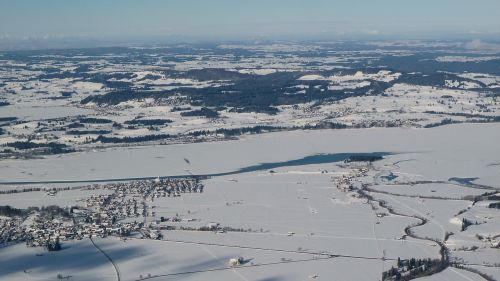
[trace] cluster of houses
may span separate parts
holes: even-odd
[[[113,224],[117,221],[125,218],[142,216],[146,217],[155,215],[154,211],[148,207],[147,201],[152,202],[155,198],[166,197],[180,197],[182,193],[192,193],[203,192],[204,185],[197,179],[192,178],[178,179],[168,179],[164,180],[157,178],[152,181],[136,181],[124,183],[113,183],[100,186],[101,189],[112,190],[111,194],[92,196],[84,200],[84,211],[78,211],[84,214],[79,219],[91,220],[89,222],[99,222],[106,221]],[[92,210],[90,216],[86,214],[85,210]]]
[[[332,177],[332,181],[336,187],[338,189],[344,192],[350,192],[355,190],[356,189],[355,184],[355,182],[357,178],[366,176],[368,173],[368,169],[365,167],[361,167],[356,169],[352,169],[347,175],[343,175],[340,177]]]
[[[43,247],[57,249],[56,245],[59,241],[72,240],[80,240],[84,238],[95,237],[105,237],[109,235],[125,236],[129,234],[133,231],[139,231],[143,226],[143,222],[113,223],[108,219],[97,220],[93,222],[90,220],[99,216],[89,210],[77,209],[69,206],[66,210],[68,215],[62,215],[52,218],[44,215],[37,211],[32,212],[27,218],[15,217],[7,219],[0,219],[0,244],[7,244],[10,242],[25,242],[28,247]]]
[[[15,217],[11,219],[8,219],[0,217],[0,245],[5,245],[12,241],[15,241],[23,238],[23,231],[21,230],[23,221],[23,219],[19,217]]]
[[[63,208],[59,208],[57,213],[48,213],[43,210],[34,210],[26,217],[17,216],[0,218],[0,244],[24,241],[27,246],[34,247],[44,246],[54,248],[59,241],[96,237],[117,236],[127,236],[134,232],[141,233],[144,238],[159,239],[161,235],[157,228],[150,224],[146,224],[146,217],[155,215],[146,202],[159,197],[177,197],[186,192],[203,192],[203,184],[197,179],[186,178],[182,179],[171,179],[163,180],[158,178],[152,181],[138,181],[122,183],[114,183],[89,187],[89,189],[103,189],[112,190],[110,194],[93,195],[88,198],[82,199],[80,206],[70,206]],[[172,218],[171,221],[181,218]]]
[[[181,193],[190,193],[203,192],[204,187],[198,178],[170,179],[162,179],[158,177],[152,181],[138,181],[123,183],[117,183],[105,185],[102,187],[105,189],[110,189],[116,192],[119,197],[124,197],[127,195],[136,195],[145,198],[149,198],[152,200],[159,197],[177,197],[181,196]]]

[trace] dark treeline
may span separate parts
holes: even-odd
[[[85,125],[77,122],[73,122],[75,123],[71,123],[66,126],[71,129],[77,128],[81,128],[85,127]]]
[[[152,97],[159,98],[171,96],[165,92],[152,92],[150,91],[146,92],[142,92],[130,89],[125,90],[114,91],[101,95],[91,95],[81,100],[81,104],[86,104],[92,102],[99,104],[106,104],[115,105],[121,102],[124,102],[129,100],[150,98]]]
[[[453,116],[457,116],[469,118],[478,118],[485,119],[485,121],[496,122],[500,122],[500,116],[491,116],[478,114],[474,114],[459,112],[453,112],[449,113],[445,112],[429,111],[425,111],[424,113],[433,114],[448,115]]]
[[[0,117],[0,122],[9,122],[14,121],[18,119],[17,117]]]
[[[191,110],[191,107],[187,106],[187,107],[174,106],[171,110],[171,112],[185,111],[190,110]]]
[[[347,163],[352,162],[372,162],[380,160],[384,159],[382,158],[384,157],[377,155],[354,155],[350,156],[346,159],[343,161]]]
[[[460,121],[453,120],[449,118],[446,118],[436,123],[431,123],[424,126],[424,128],[432,128],[440,126],[447,125],[451,124],[460,123]]]
[[[6,206],[0,206],[0,215],[12,217],[10,216],[24,216],[29,214],[34,211],[39,212],[43,216],[48,216],[52,218],[58,216],[69,217],[70,213],[66,210],[56,205],[52,205],[39,207],[30,207],[26,209],[22,209],[14,208],[8,205]]]
[[[45,190],[41,188],[37,188],[33,187],[33,188],[16,189],[8,190],[0,190],[0,194],[9,194],[25,192],[32,192]]]
[[[174,122],[173,121],[169,119],[132,119],[134,120],[125,121],[124,123],[128,125],[141,125],[145,126],[160,125],[164,125],[170,123]]]
[[[183,135],[155,134],[132,137],[108,137],[100,135],[93,142],[112,143],[128,143],[141,142],[154,141],[177,138],[184,136],[198,137],[205,136],[224,135],[224,137],[233,137],[245,134],[258,134],[268,132],[286,131],[304,129],[308,130],[323,129],[340,129],[349,128],[346,125],[332,122],[323,122],[316,125],[307,125],[302,127],[298,126],[287,127],[281,126],[259,125],[251,127],[231,128],[221,128],[214,130],[203,130],[193,131]]]
[[[45,152],[54,154],[61,153],[73,152],[74,150],[64,144],[52,142],[48,143],[36,143],[28,141],[17,141],[15,142],[7,143],[3,146],[7,146],[12,147],[19,150],[25,150],[30,149],[41,148],[45,149]]]
[[[11,217],[14,216],[23,216],[26,212],[26,211],[22,209],[12,208],[12,207],[8,205],[6,206],[0,206],[0,215],[3,216]]]
[[[83,118],[79,118],[79,122],[81,123],[94,124],[108,124],[113,122],[112,120],[100,118],[86,117],[81,117]]]
[[[204,107],[202,109],[182,112],[179,114],[184,117],[193,116],[199,116],[209,118],[215,118],[219,117],[219,113],[217,111]]]
[[[308,129],[312,130],[317,129],[344,129],[349,127],[345,124],[327,121],[323,121],[313,125],[306,125],[305,124],[304,129]]]
[[[6,106],[10,105],[10,103],[6,101],[0,101],[0,108],[2,106]]]
[[[488,208],[491,208],[500,209],[500,202],[493,202],[495,203],[490,203],[488,206]]]
[[[141,142],[154,141],[168,139],[176,137],[175,135],[165,134],[153,134],[155,135],[150,135],[131,137],[108,137],[100,135],[93,141],[95,142],[108,143],[132,143]]]
[[[485,199],[490,200],[500,200],[500,195],[496,195],[494,192],[493,195],[487,194],[486,193],[487,198]]]
[[[385,281],[387,280],[404,281],[415,279],[420,277],[427,276],[439,272],[448,266],[440,260],[426,259],[418,259],[412,258],[408,260],[402,260],[398,257],[397,267],[392,267],[388,270],[382,273],[382,280]]]
[[[481,85],[484,87],[485,85],[479,81],[467,79],[468,78],[463,78],[454,74],[446,73],[435,72],[433,73],[426,73],[424,74],[420,73],[416,73],[404,75],[400,78],[399,77],[399,82],[403,83],[407,83],[416,85],[431,86],[438,87],[442,87],[446,84],[445,80],[466,81],[472,81]]]
[[[253,112],[258,113],[263,113],[271,115],[275,115],[280,112],[278,108],[269,106],[269,107],[250,106],[246,106],[246,107],[237,108],[233,108],[228,112],[243,113],[249,113]]]
[[[211,131],[209,130],[202,130],[190,132],[189,135],[196,137],[201,136],[213,135],[222,134],[227,137],[236,136],[249,133],[256,134],[267,132],[283,131],[284,130],[297,129],[294,127],[285,127],[260,125],[258,126],[250,127],[234,128],[228,129],[222,128]]]
[[[53,191],[72,190],[79,189],[82,187],[74,186],[72,187],[55,187],[47,189],[46,188],[34,187],[25,188],[21,189],[1,190],[0,189],[0,194],[10,194],[27,192],[31,192],[48,191]]]
[[[236,136],[249,133],[254,134],[258,134],[266,132],[272,132],[294,130],[298,130],[303,129],[307,130],[326,129],[344,129],[349,127],[344,124],[332,122],[321,122],[315,125],[295,126],[287,127],[281,126],[259,125],[251,127],[233,128],[228,129],[224,128],[217,129],[213,131],[207,130],[202,130],[190,132],[189,135],[197,137],[198,136],[214,135],[218,134],[222,134],[227,137]]]
[[[42,206],[41,208],[35,207],[30,207],[29,211],[33,210],[38,211],[44,216],[48,216],[52,218],[56,216],[70,217],[70,212],[67,210],[56,205],[51,205],[47,206]]]
[[[483,116],[479,118],[481,119],[469,119],[463,122],[472,123],[485,123],[500,122],[500,116],[495,116],[487,117]],[[439,122],[425,125],[424,128],[431,128],[445,125],[463,123],[462,121],[454,120],[449,118],[445,118]]]
[[[70,213],[66,210],[56,205],[52,205],[39,207],[30,207],[26,209],[22,209],[14,208],[8,205],[4,206],[0,206],[0,215],[9,217],[16,216],[24,216],[34,211],[40,212],[41,215],[46,216],[52,217],[59,216],[69,217]]]
[[[113,131],[107,130],[72,130],[70,131],[66,131],[66,134],[71,135],[79,135],[96,134],[100,135],[105,134],[109,134]]]
[[[211,130],[202,130],[190,132],[184,135],[156,134],[132,137],[108,137],[100,135],[93,142],[112,143],[129,143],[142,142],[163,140],[168,139],[179,138],[183,136],[188,136],[195,137],[216,135],[221,134],[227,137],[236,136],[248,133],[257,134],[265,132],[283,131],[284,130],[298,129],[300,127],[290,127],[268,126],[256,126],[252,127],[248,127],[227,129],[223,128],[210,131]]]

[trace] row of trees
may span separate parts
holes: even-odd
[[[495,203],[490,203],[488,206],[488,208],[493,208],[500,209],[500,202],[493,202]]]
[[[398,257],[397,263],[397,267],[392,267],[388,270],[382,273],[382,280],[384,281],[388,280],[405,281],[415,279],[420,277],[427,276],[440,271],[445,268],[448,264],[444,264],[441,260],[433,259],[416,259],[414,258],[403,260]]]
[[[160,125],[164,125],[170,123],[174,122],[173,121],[169,119],[132,119],[134,120],[125,121],[124,123],[128,125],[140,125],[145,126]]]
[[[219,117],[219,115],[218,111],[205,107],[200,108],[202,109],[196,110],[181,112],[180,115],[185,117],[192,116],[200,116],[208,118],[215,118]]]
[[[93,141],[95,142],[108,143],[130,143],[143,142],[152,141],[163,140],[172,138],[176,137],[175,135],[165,134],[151,134],[153,135],[149,135],[130,137],[108,137],[101,135],[100,135]]]
[[[78,118],[80,123],[95,124],[108,124],[113,123],[113,121],[108,119],[101,118],[87,117]]]
[[[107,130],[69,130],[71,131],[66,131],[66,134],[69,135],[83,135],[94,134],[98,134],[102,135],[105,134],[109,134],[113,131]]]
[[[44,143],[37,143],[29,141],[17,141],[15,142],[7,143],[3,146],[6,146],[14,148],[19,150],[36,149],[43,149],[46,153],[51,154],[55,154],[72,152],[75,150],[64,144],[54,142]]]
[[[41,216],[47,216],[53,218],[57,216],[69,217],[70,213],[66,210],[56,205],[52,205],[39,207],[30,207],[26,209],[22,209],[14,208],[8,205],[4,206],[0,206],[0,215],[9,217],[16,216],[24,216],[30,213],[35,212],[39,212]]]
[[[0,206],[0,215],[3,216],[11,217],[12,216],[22,216],[25,214],[25,210],[21,209],[13,208],[11,206],[7,205],[8,206]]]
[[[163,140],[182,137],[183,136],[188,136],[195,137],[222,134],[227,137],[236,136],[248,133],[254,133],[256,134],[265,132],[278,131],[292,129],[298,129],[294,127],[269,126],[263,125],[257,125],[259,126],[250,127],[234,128],[228,129],[222,128],[214,130],[202,130],[190,132],[185,135],[157,134],[146,135],[142,136],[128,137],[107,137],[100,134],[93,142],[112,143],[129,143],[142,142]]]

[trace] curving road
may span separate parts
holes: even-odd
[[[89,238],[91,242],[97,250],[98,250],[110,261],[113,266],[116,273],[117,279],[117,281],[121,281],[120,273],[117,265],[116,264],[109,255],[105,252],[96,244],[92,238],[91,236],[90,238]]]

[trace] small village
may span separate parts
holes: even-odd
[[[155,199],[168,197],[177,198],[187,193],[200,193],[204,192],[204,186],[199,178],[169,178],[163,179],[158,177],[152,180],[147,180],[101,184],[96,184],[78,187],[52,188],[46,188],[46,196],[56,196],[58,192],[68,190],[83,189],[90,192],[99,190],[109,192],[105,194],[95,194],[85,198],[78,199],[76,205],[62,207],[58,206],[32,207],[25,210],[14,209],[10,210],[11,216],[0,216],[0,245],[7,245],[23,242],[29,247],[43,247],[49,251],[59,249],[61,241],[80,240],[87,238],[114,236],[124,238],[129,237],[149,239],[162,239],[161,230],[212,231],[223,233],[227,231],[238,232],[259,232],[249,229],[224,227],[214,221],[202,226],[198,224],[188,226],[197,219],[184,217],[178,214],[171,217],[157,216],[153,203]],[[358,179],[367,175],[370,167],[358,162],[342,164],[345,168],[349,168],[350,172],[341,176],[331,176],[331,182],[336,188],[357,197]],[[40,188],[25,189],[23,192],[40,191]]]
[[[94,195],[80,200],[81,204],[67,207],[49,206],[41,208],[34,207],[27,210],[9,209],[11,216],[0,217],[0,245],[7,245],[24,241],[28,247],[44,247],[48,250],[58,250],[60,241],[73,240],[80,240],[85,238],[114,236],[125,237],[134,234],[138,234],[140,238],[160,239],[161,235],[157,223],[167,221],[173,222],[192,221],[188,219],[182,219],[177,215],[171,218],[162,217],[159,221],[147,222],[147,217],[155,217],[155,212],[146,204],[160,197],[180,197],[182,193],[199,193],[203,192],[204,187],[200,180],[195,178],[171,179],[159,179],[139,181],[86,186],[81,188],[90,189],[100,189],[112,191],[106,195]],[[46,195],[54,196],[57,191],[49,190]]]

